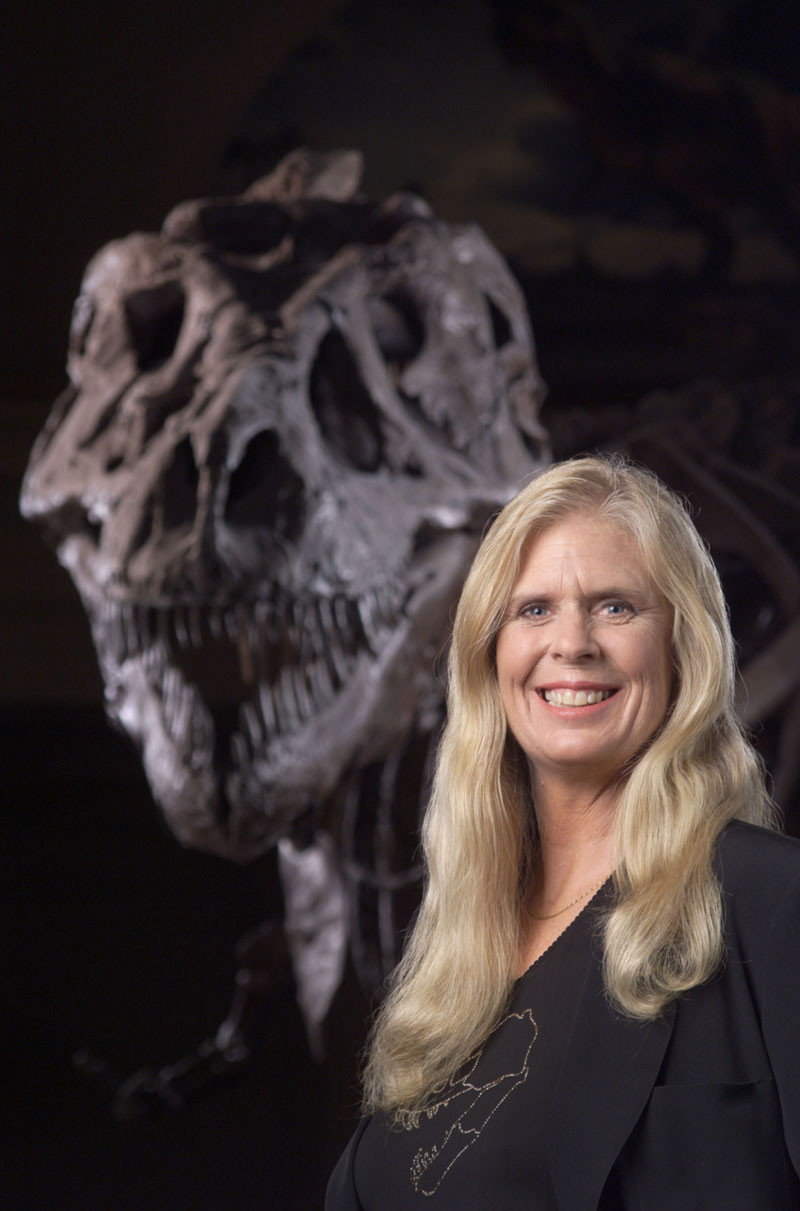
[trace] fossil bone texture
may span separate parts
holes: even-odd
[[[442,691],[433,669],[466,570],[486,521],[547,456],[537,412],[542,393],[524,302],[499,255],[475,226],[446,226],[415,196],[402,193],[377,204],[361,196],[359,153],[294,153],[239,198],[187,202],[170,213],[160,234],[136,234],[104,247],[89,264],[74,311],[68,363],[70,383],[34,447],[22,494],[23,513],[45,525],[77,587],[89,617],[105,688],[107,712],[138,744],[152,792],[180,841],[243,861],[282,841],[281,866],[292,888],[315,859],[329,871],[325,905],[326,964],[340,944],[330,940],[330,913],[346,916],[334,887],[343,867],[321,834],[339,835],[349,801],[361,833],[379,821],[387,837],[410,737],[431,735],[441,714]],[[382,769],[373,796],[357,781],[365,769]],[[287,886],[287,914],[304,896]],[[409,766],[419,794],[424,762]],[[392,876],[386,841],[382,858],[388,887]],[[316,859],[299,855],[316,844]]]

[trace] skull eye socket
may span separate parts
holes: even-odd
[[[166,282],[158,286],[133,293],[124,301],[125,314],[138,368],[142,371],[152,370],[171,357],[177,343],[183,323],[185,308],[185,294],[177,282]]]
[[[369,299],[367,303],[368,314],[376,341],[387,364],[397,380],[408,364],[418,357],[425,343],[425,329],[417,307],[412,298],[398,291],[387,295]]]
[[[345,464],[363,472],[375,472],[384,462],[384,437],[376,408],[366,388],[353,355],[340,332],[333,328],[320,343],[310,375],[309,390],[311,405],[322,436],[332,453]]]

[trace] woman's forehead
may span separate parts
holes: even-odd
[[[642,587],[650,586],[664,597],[659,580],[636,534],[624,524],[595,512],[572,514],[529,532],[521,544],[512,589],[532,577],[552,579],[564,578],[590,582],[593,588],[621,588],[626,584]]]
[[[519,567],[538,551],[562,548],[566,553],[570,551],[603,550],[609,543],[624,550],[627,557],[643,564],[647,562],[633,529],[617,519],[595,508],[572,512],[549,521],[542,525],[534,525],[524,536],[520,545]]]

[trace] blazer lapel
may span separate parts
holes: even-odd
[[[675,1003],[671,1002],[656,1022],[640,1023],[623,1016],[609,1006],[603,985],[600,956],[596,956],[590,968],[579,1000],[553,1104],[549,1141],[551,1176],[559,1207],[565,1211],[596,1211],[609,1172],[642,1113],[656,1079],[674,1023]]]

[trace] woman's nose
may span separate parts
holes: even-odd
[[[552,643],[552,654],[562,660],[575,661],[593,658],[599,654],[599,648],[593,634],[591,620],[584,611],[577,609],[567,609],[559,612],[554,629]]]

